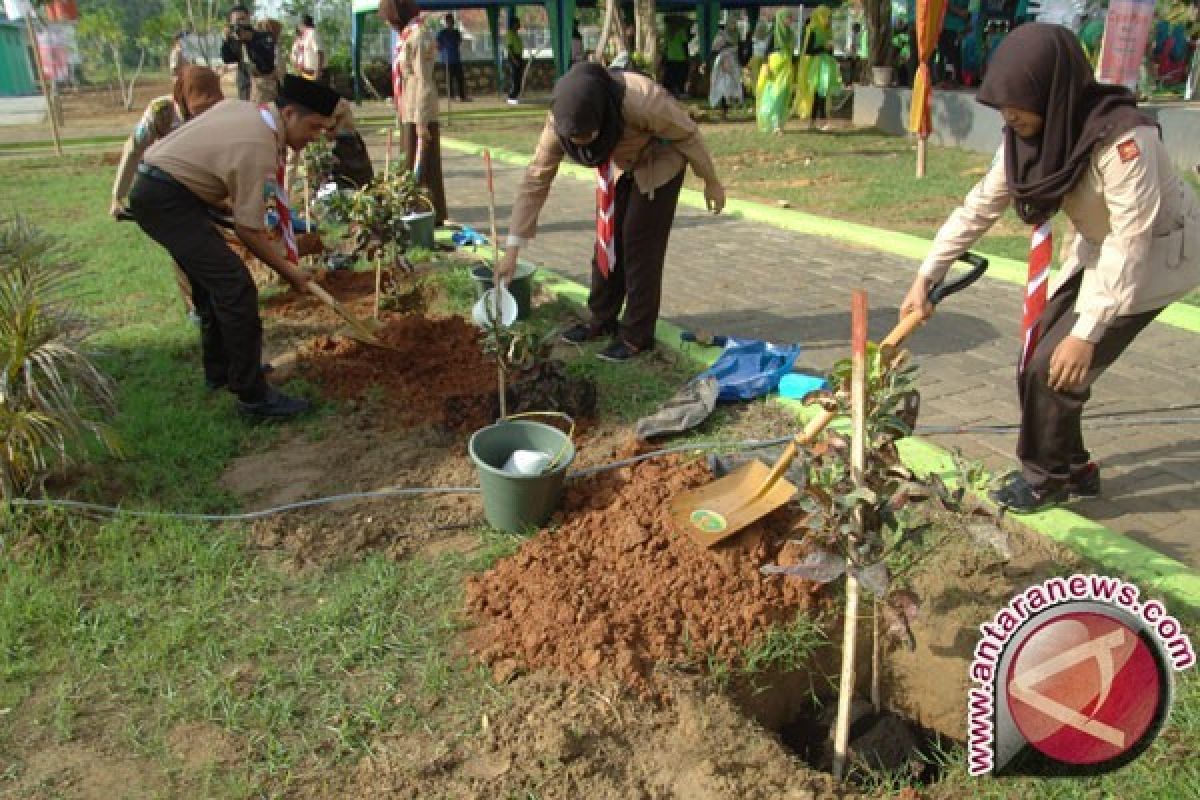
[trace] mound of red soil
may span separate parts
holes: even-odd
[[[712,480],[705,465],[667,457],[581,481],[568,491],[564,512],[556,520],[558,527],[544,530],[491,570],[467,581],[467,607],[480,621],[473,648],[484,660],[495,665],[543,667],[586,678],[613,676],[645,696],[657,693],[652,669],[659,662],[694,665],[711,655],[731,662],[770,625],[792,621],[798,611],[813,606],[819,586],[791,579],[765,578],[757,570],[765,563],[794,561],[799,547],[788,543],[794,518],[785,511],[770,515],[720,547],[708,551],[670,527],[668,502],[678,492]]]
[[[373,271],[356,271],[341,270],[322,273],[317,282],[336,299],[360,317],[370,316],[374,309],[375,276]],[[264,315],[293,320],[319,322],[336,325],[340,323],[340,318],[314,295],[289,289],[266,300],[263,304]],[[389,272],[383,275],[384,286],[390,286],[392,280]]]
[[[376,336],[390,347],[377,347],[336,335],[319,336],[301,347],[297,356],[301,374],[318,384],[327,396],[345,400],[361,398],[370,391],[393,417],[385,422],[402,425],[417,424],[436,424],[463,430],[473,430],[491,422],[490,408],[481,402],[477,407],[456,407],[453,420],[446,417],[446,400],[451,397],[482,396],[495,389],[495,365],[483,357],[477,329],[461,317],[430,318],[414,314],[389,318]]]

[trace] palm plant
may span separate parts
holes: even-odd
[[[87,322],[66,303],[64,290],[79,267],[64,259],[54,240],[19,218],[0,221],[0,494],[5,500],[28,493],[40,484],[51,471],[69,465],[79,449],[94,441],[107,453],[118,455],[121,449],[113,432],[100,420],[115,410],[112,382],[96,368],[83,346],[90,332]]]

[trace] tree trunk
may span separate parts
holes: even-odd
[[[122,68],[120,48],[114,43],[110,42],[109,46],[115,66],[116,81],[117,85],[118,97],[117,103],[129,110],[128,106],[125,106],[125,100],[126,94]]]
[[[891,27],[891,7],[890,0],[864,0],[864,8],[869,40],[869,62],[868,67],[881,66],[891,66],[893,59],[891,41],[892,32]]]
[[[656,74],[658,66],[658,41],[656,15],[656,0],[635,0],[636,51],[643,56],[651,74]]]
[[[133,110],[135,99],[135,90],[136,82],[144,66],[146,55],[145,48],[140,48],[139,62],[136,70],[130,79],[124,99],[124,106],[126,111]]]
[[[607,63],[606,53],[609,40],[614,35],[619,37],[620,21],[617,9],[617,0],[607,0],[605,7],[605,12],[597,44],[593,56],[594,60],[603,64]]]

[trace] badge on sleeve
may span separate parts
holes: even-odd
[[[1117,149],[1122,163],[1127,163],[1137,159],[1140,155],[1140,150],[1136,141],[1132,138],[1118,144]]]

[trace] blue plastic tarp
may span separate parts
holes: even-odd
[[[732,402],[752,399],[766,395],[778,388],[779,380],[791,371],[801,349],[799,344],[778,345],[756,340],[729,337],[722,354],[712,366],[699,377],[713,376],[717,379],[719,387],[718,402]]]

